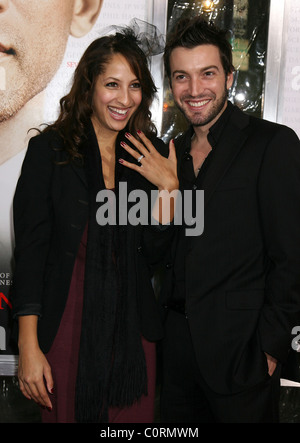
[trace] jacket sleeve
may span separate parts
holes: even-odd
[[[300,141],[294,132],[284,126],[280,126],[267,147],[261,169],[258,194],[263,233],[268,261],[268,268],[265,293],[265,303],[260,317],[259,330],[263,350],[282,362],[286,360],[292,341],[291,331],[294,326],[299,325],[300,319]]]
[[[145,257],[150,265],[154,267],[160,263],[164,259],[166,252],[170,247],[172,239],[174,235],[175,227],[173,223],[171,223],[168,225],[162,225],[154,222],[150,215],[149,221],[149,225],[143,227],[142,244],[142,249]],[[169,153],[167,145],[160,139],[156,139],[153,143],[155,147],[162,156],[167,157]],[[151,207],[149,207],[149,211],[151,214]]]
[[[27,152],[23,163],[20,177],[16,189],[13,205],[15,240],[15,266],[12,291],[13,316],[24,315],[42,315],[42,296],[45,267],[51,235],[52,225],[51,184],[53,169],[53,151],[49,148],[48,138],[43,135],[39,135],[30,140]]]

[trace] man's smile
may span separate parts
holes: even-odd
[[[211,99],[205,99],[207,100],[195,101],[196,100],[192,101],[187,100],[186,103],[190,106],[194,108],[200,108],[204,106],[209,103]]]

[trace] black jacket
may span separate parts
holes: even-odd
[[[292,328],[300,323],[300,142],[292,129],[249,116],[234,107],[222,132],[216,125],[214,134],[219,140],[203,179],[202,188],[204,192],[204,233],[198,237],[186,237],[187,253],[182,259],[182,267],[185,271],[186,311],[198,365],[205,379],[214,391],[225,394],[235,392],[260,382],[267,376],[267,364],[264,352],[268,353],[282,362],[286,361],[288,353],[291,349]],[[162,303],[167,306],[172,296],[176,239],[166,260],[166,280],[162,295]],[[193,130],[191,128],[175,141],[178,161],[178,173],[181,182],[181,165],[186,159],[186,150],[190,147]]]
[[[14,200],[15,256],[15,268],[12,294],[13,314],[16,319],[18,315],[35,314],[39,316],[38,329],[38,336],[41,349],[46,353],[49,349],[58,329],[67,298],[78,247],[88,218],[88,193],[84,167],[71,163],[63,165],[57,163],[66,160],[66,151],[52,148],[62,148],[62,141],[52,131],[33,137],[30,141],[23,165]],[[163,250],[165,233],[151,227],[133,226],[127,225],[128,243],[132,245],[129,256],[128,271],[128,279],[133,296],[139,297],[140,305],[141,334],[148,340],[156,340],[162,337],[162,329],[153,292],[151,281],[152,271],[150,261],[157,258],[155,251]],[[151,186],[141,175],[119,164],[116,158],[116,167],[123,168],[122,180],[128,184],[128,191],[135,189],[145,189],[148,193]],[[166,146],[156,138],[155,145],[162,154],[166,153]],[[92,130],[90,137],[96,137]],[[147,251],[151,260],[147,260]],[[122,157],[127,154],[122,150]],[[128,161],[134,161],[132,157]]]

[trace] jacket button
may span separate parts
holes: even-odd
[[[140,246],[137,248],[137,252],[140,253],[142,252],[142,246]]]
[[[168,269],[172,268],[172,263],[167,263],[166,266],[167,270]]]
[[[78,200],[78,202],[84,205],[88,205],[88,201],[82,200]]]
[[[71,224],[71,227],[75,229],[79,229],[77,230],[81,229],[81,225]]]

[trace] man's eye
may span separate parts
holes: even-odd
[[[185,74],[181,74],[177,75],[175,79],[181,81],[179,80],[184,80],[186,78]]]

